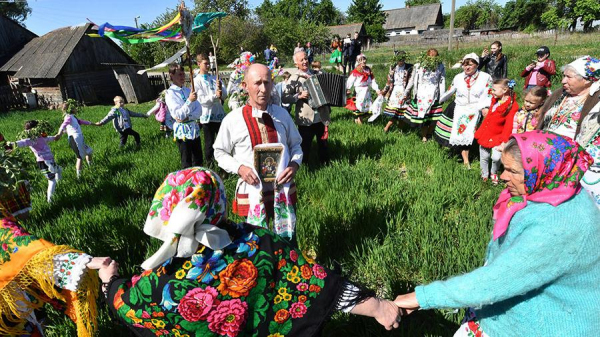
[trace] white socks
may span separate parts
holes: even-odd
[[[48,181],[47,198],[47,202],[50,203],[51,201],[52,196],[54,193],[56,188],[56,184],[57,184],[55,179]]]

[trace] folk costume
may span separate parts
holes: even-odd
[[[477,140],[480,146],[480,159],[481,175],[484,180],[487,180],[489,176],[496,185],[498,182],[498,174],[502,152],[501,145],[507,142],[512,132],[514,116],[519,107],[516,101],[514,93],[512,96],[506,96],[499,100],[495,97],[492,98],[489,110],[481,125],[476,131],[474,136]],[[491,173],[488,166],[491,158]]]
[[[213,144],[220,127],[221,123],[225,116],[225,112],[222,103],[227,96],[227,90],[221,82],[221,91],[222,93],[220,99],[216,94],[218,85],[216,76],[205,74],[206,75],[198,74],[194,80],[195,87],[198,99],[202,107],[201,115],[199,121],[201,125],[204,138],[204,152],[206,163],[213,162],[214,155]]]
[[[455,103],[455,107],[451,114],[444,114],[437,123],[434,136],[439,143],[443,146],[467,146],[471,145],[473,140],[476,126],[482,109],[489,107],[492,97],[491,92],[492,84],[491,75],[477,70],[474,74],[469,76],[462,72],[455,76],[450,87],[446,93],[440,97],[440,102],[444,102],[456,93]]]
[[[493,209],[493,233],[487,248],[484,266],[467,273],[414,288],[421,309],[472,307],[477,320],[470,316],[455,336],[481,336],[484,332],[490,336],[556,336],[560,335],[591,336],[600,331],[600,321],[597,316],[600,311],[600,290],[597,285],[600,278],[600,252],[596,247],[600,237],[600,211],[593,206],[593,201],[581,188],[580,181],[592,161],[589,155],[574,141],[549,132],[535,131],[514,135],[521,153],[521,159],[524,170],[525,195],[512,196],[508,188],[502,191]]]
[[[600,115],[600,60],[585,55],[569,64],[576,70],[579,75],[592,82],[589,95],[570,96],[561,90],[555,91],[542,108],[542,116],[543,125],[538,126],[545,130],[552,131],[575,140],[587,150],[594,159],[594,163],[583,178],[582,184],[594,198],[598,207],[600,208]]]
[[[96,319],[97,315],[96,302],[99,287],[97,273],[86,268],[92,257],[67,246],[56,245],[29,234],[7,210],[0,203],[0,236],[3,248],[0,252],[0,333],[4,336],[43,336],[42,326],[37,318],[45,303],[54,302],[56,308],[61,308],[75,323],[78,337],[93,337],[97,327]]]
[[[328,106],[323,106],[315,110],[308,103],[308,99],[299,99],[298,97],[304,89],[303,85],[307,78],[315,74],[313,70],[309,69],[306,73],[298,69],[289,79],[289,83],[283,93],[282,102],[286,104],[295,104],[295,122],[298,126],[298,130],[302,139],[301,146],[303,156],[307,161],[310,156],[311,146],[314,138],[316,138],[317,143],[319,160],[321,164],[329,163],[328,138],[328,127],[331,122],[330,113],[332,109]]]
[[[354,115],[360,117],[369,113],[371,107],[372,101],[371,95],[369,91],[369,87],[376,91],[379,91],[379,87],[369,66],[364,65],[360,65],[352,71],[347,80],[346,89],[351,90],[354,86],[355,92],[355,110],[351,110]]]
[[[168,110],[175,122],[173,125],[173,136],[177,143],[180,152],[182,168],[202,165],[203,161],[202,154],[202,146],[200,138],[200,128],[197,121],[201,118],[202,109],[200,104],[197,100],[193,102],[189,101],[190,89],[185,87],[181,88],[173,83],[166,93],[165,98]]]
[[[439,120],[443,112],[442,105],[439,100],[444,91],[446,86],[445,78],[446,72],[443,64],[438,57],[429,57],[425,56],[420,60],[422,61],[414,66],[413,74],[405,89],[403,100],[405,101],[405,111],[403,115],[405,122],[414,127],[419,127]]]
[[[401,66],[397,65],[395,61],[388,73],[386,85],[383,90],[384,96],[387,96],[388,103],[384,110],[384,115],[390,118],[402,118],[404,114],[406,106],[403,101],[410,89],[407,88],[412,81],[413,71],[413,65],[405,63]]]
[[[116,280],[109,284],[107,303],[111,311],[139,336],[173,335],[206,336],[317,336],[324,321],[336,310],[351,308],[371,295],[357,288],[292,247],[289,243],[266,229],[252,226],[246,223],[237,224],[226,220],[227,208],[224,184],[214,172],[201,168],[192,168],[169,174],[155,195],[144,229],[147,234],[164,242],[161,248],[141,265],[146,271],[129,279]]]
[[[303,156],[301,148],[302,139],[289,114],[281,107],[269,104],[266,111],[261,111],[248,105],[233,111],[226,116],[214,144],[215,157],[219,166],[227,172],[237,174],[241,165],[254,168],[254,148],[261,144],[279,144],[284,148],[283,164],[285,168],[291,160],[300,166]],[[260,183],[262,188],[249,185],[240,178],[236,186],[236,192],[233,203],[233,212],[255,225],[266,226],[269,219],[273,219],[273,229],[275,233],[290,239],[295,237],[295,212],[296,196],[295,183],[290,183],[275,187],[271,184]],[[286,155],[289,161],[285,160]]]
[[[230,76],[226,91],[229,95],[228,105],[231,111],[235,110],[240,107],[246,104],[247,98],[247,93],[245,93],[241,85],[245,69],[255,62],[255,56],[248,52],[242,52],[239,57],[227,67],[235,69]]]
[[[513,126],[512,133],[522,133],[535,130],[538,124],[539,120],[539,108],[528,111],[522,106],[515,114],[513,122]]]

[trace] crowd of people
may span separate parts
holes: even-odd
[[[378,104],[388,119],[385,132],[401,122],[420,129],[424,142],[433,134],[440,144],[459,150],[466,167],[470,167],[469,150],[474,140],[478,141],[482,180],[507,183],[493,208],[493,229],[483,266],[468,273],[416,287],[414,292],[397,296],[394,301],[377,298],[373,292],[328,269],[296,246],[296,173],[309,156],[315,137],[321,166],[330,162],[328,143],[331,107],[311,107],[305,81],[322,70],[310,57],[310,44],[299,46],[292,57],[297,70],[283,75],[279,87],[274,82],[279,70],[255,62],[253,54],[245,52],[232,64],[235,69],[227,86],[211,70],[211,55],[197,54],[198,72],[193,79],[194,91],[187,87],[184,68],[178,63],[168,66],[172,84],[157,100],[156,105],[144,115],[128,110],[120,96],[104,119],[96,123],[77,119],[78,105],[73,100],[63,104],[64,120],[55,136],[45,121],[27,121],[22,138],[7,147],[30,147],[42,172],[49,180],[47,199],[50,203],[62,170],[56,163],[48,142],[59,140],[65,130],[76,159],[78,177],[84,160],[92,166],[92,150],[85,142],[80,125],[102,126],[112,120],[123,147],[131,134],[140,147],[140,135],[132,129],[132,118],[154,116],[168,136],[177,140],[182,169],[167,176],[154,195],[142,231],[164,243],[141,265],[143,273],[121,277],[118,262],[108,257],[94,257],[66,246],[58,246],[30,235],[0,201],[0,230],[7,245],[20,248],[5,250],[0,271],[0,333],[8,335],[32,335],[44,331],[35,315],[45,302],[63,301],[66,313],[76,323],[79,336],[92,336],[97,326],[95,301],[99,288],[112,315],[139,336],[183,335],[246,336],[318,336],[325,320],[337,311],[372,317],[388,330],[399,327],[401,317],[417,309],[469,308],[456,336],[533,335],[593,335],[600,330],[600,252],[595,248],[600,236],[600,60],[583,55],[563,68],[562,88],[548,92],[556,67],[547,47],[537,49],[537,61],[525,67],[524,105],[517,103],[515,81],[507,78],[508,60],[498,40],[480,54],[467,53],[460,62],[463,71],[454,77],[446,90],[446,71],[437,50],[429,49],[412,65],[403,51],[394,52],[385,85],[381,90],[356,37],[336,40],[332,60],[337,68],[343,55],[343,74],[351,63],[344,91],[356,97],[349,106],[359,123]],[[237,224],[227,218],[228,201],[222,180],[215,171],[202,167],[214,161],[223,171],[238,176],[231,210],[245,220]],[[260,166],[263,159],[275,173],[274,181],[268,180]],[[223,106],[228,97],[231,110],[227,115]],[[346,63],[346,39],[352,50]],[[444,112],[441,104],[454,97]],[[30,236],[26,245],[16,243]],[[378,95],[373,102],[371,89]]]

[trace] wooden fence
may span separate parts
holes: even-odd
[[[27,109],[27,103],[25,97],[20,93],[18,89],[14,89],[9,86],[0,86],[0,112],[5,112],[11,109]]]

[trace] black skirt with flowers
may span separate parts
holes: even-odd
[[[121,279],[110,284],[107,303],[113,313],[139,336],[230,336],[312,336],[317,334],[322,324],[339,305],[345,282],[342,277],[323,267],[291,246],[286,240],[265,229],[249,225],[228,223],[224,227],[235,241],[223,250],[214,251],[203,246],[191,258],[175,258],[154,269],[135,276],[130,280]]]

